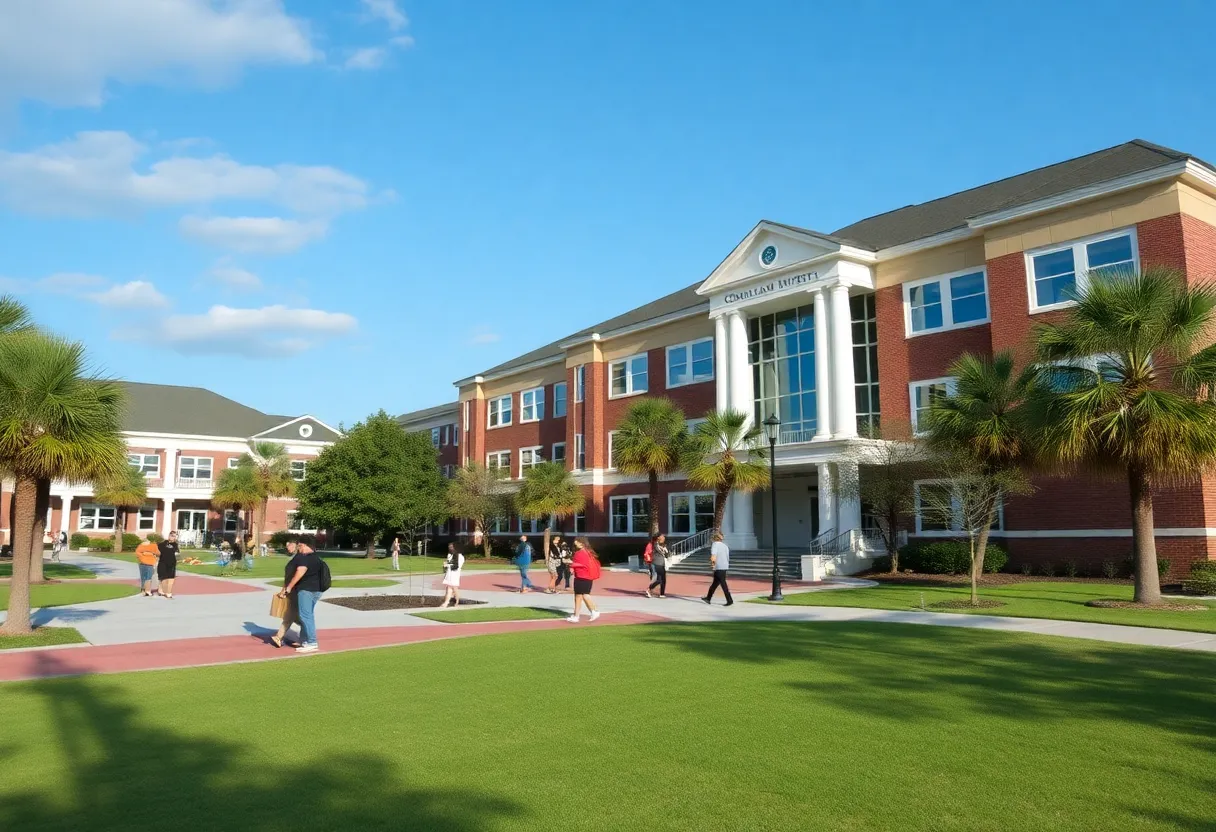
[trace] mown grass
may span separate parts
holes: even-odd
[[[86,639],[74,628],[66,627],[40,627],[32,635],[8,636],[0,635],[0,650],[21,648],[42,647],[66,644],[85,643]]]
[[[140,590],[135,585],[98,583],[73,583],[69,584],[57,584],[35,585],[31,587],[31,608],[60,606],[115,599],[137,594]],[[11,586],[3,583],[0,587],[0,610],[7,610]]]
[[[43,567],[44,577],[48,579],[92,579],[96,577],[95,573],[69,563],[44,561]],[[0,578],[12,578],[12,561],[0,562]]]

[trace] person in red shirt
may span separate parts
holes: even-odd
[[[585,604],[590,614],[590,621],[594,621],[601,615],[590,598],[594,580],[600,575],[600,565],[598,559],[585,538],[577,538],[575,542],[576,550],[572,559],[570,568],[574,576],[573,588],[574,594],[574,612],[566,620],[572,623],[579,623],[580,605]]]

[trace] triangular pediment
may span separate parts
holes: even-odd
[[[771,272],[776,272],[799,263],[820,258],[841,251],[842,243],[827,236],[811,231],[762,220],[752,230],[719,265],[697,290],[698,294],[709,295],[734,284],[747,282]]]
[[[342,436],[341,432],[310,415],[305,415],[275,425],[257,434],[252,438],[260,440],[270,440],[284,442],[297,441],[330,442],[334,441]]]

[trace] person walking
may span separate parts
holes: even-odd
[[[532,547],[528,542],[527,535],[522,535],[519,540],[519,544],[517,548],[515,562],[519,570],[521,579],[520,594],[532,591],[534,587],[528,576],[528,572],[532,559]]]
[[[653,561],[654,538],[658,536],[652,536],[648,541],[644,549],[642,557],[648,573],[648,580],[653,581],[655,577],[655,567]]]
[[[277,648],[282,648],[287,641],[287,635],[291,626],[295,624],[299,626],[300,634],[300,639],[296,646],[302,645],[304,638],[304,627],[299,615],[299,608],[297,595],[280,592],[280,597],[284,597],[287,602],[287,607],[283,614],[279,628],[270,639],[271,644]],[[283,585],[284,589],[288,586],[294,576],[296,563],[294,558],[289,560],[285,567]]]
[[[713,579],[708,594],[701,599],[708,604],[712,604],[712,598],[718,587],[722,588],[726,601],[725,606],[730,607],[734,602],[727,581],[730,551],[724,541],[721,533],[714,532],[710,553],[711,567],[713,571]]]
[[[560,549],[561,565],[559,572],[559,581],[564,581],[564,590],[568,591],[571,590],[571,584],[573,575],[571,570],[572,558],[572,552],[569,542],[563,541]]]
[[[283,597],[294,597],[301,629],[301,644],[294,649],[301,653],[316,652],[319,648],[315,619],[315,608],[323,592],[321,558],[305,543],[292,541],[287,544],[288,553],[292,555],[285,572],[286,583],[279,595]]]
[[[666,587],[668,559],[668,549],[665,542],[665,534],[660,534],[655,537],[651,550],[653,567],[655,575],[646,592],[646,597],[652,597],[652,590],[659,589],[658,598],[666,598]]]
[[[52,562],[60,562],[61,554],[67,549],[68,539],[66,531],[61,530],[55,538],[52,550]]]
[[[549,550],[546,554],[546,563],[549,576],[549,583],[545,594],[556,594],[562,568],[562,543],[560,534],[555,533],[550,542]]]
[[[571,569],[574,575],[574,601],[573,614],[565,620],[574,623],[579,623],[580,605],[586,605],[592,622],[598,618],[600,614],[590,597],[594,581],[600,577],[600,565],[597,557],[585,538],[577,538],[575,542],[576,550],[571,560]]]
[[[160,595],[165,598],[172,599],[179,551],[177,532],[172,530],[167,539],[157,544],[158,551],[157,574]]]
[[[443,601],[440,605],[440,609],[448,606],[449,599],[451,599],[451,606],[456,608],[459,604],[459,594],[460,578],[465,559],[454,543],[449,543],[444,567],[445,573],[442,584],[445,588],[445,593]]]
[[[399,567],[400,545],[400,538],[395,536],[391,546],[391,554],[393,571],[400,571]]]
[[[152,584],[156,573],[157,562],[160,554],[157,544],[149,540],[145,540],[138,545],[135,552],[138,565],[141,594],[146,597],[150,597],[154,592]]]

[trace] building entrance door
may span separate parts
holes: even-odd
[[[207,523],[207,510],[182,509],[177,512],[177,527],[179,545],[183,547],[190,546],[201,546],[204,541]]]
[[[816,535],[818,526],[817,505],[817,488],[808,484],[808,479],[802,478],[777,479],[777,540],[779,548],[802,548],[807,546]]]

